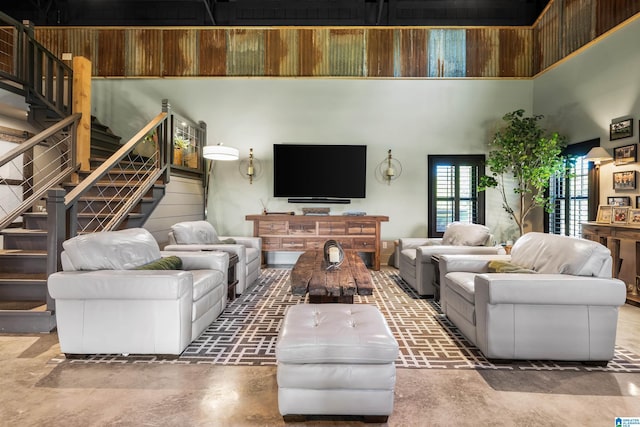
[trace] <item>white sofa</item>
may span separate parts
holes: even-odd
[[[213,322],[224,309],[227,301],[227,282],[228,254],[224,252],[161,252],[154,238],[147,230],[139,228],[77,236],[64,242],[62,257],[63,271],[52,274],[48,279],[49,294],[55,299],[55,310],[60,347],[64,354],[157,354],[178,355]],[[148,263],[173,255],[178,256],[184,270],[157,270],[154,268],[175,268],[175,266],[150,266]],[[154,270],[137,270],[144,266]]]
[[[503,246],[494,245],[492,236],[487,227],[479,224],[470,224],[454,222],[449,224],[442,238],[400,238],[398,244],[399,271],[400,275],[420,296],[433,296],[436,290],[434,284],[435,267],[431,260],[433,255],[450,254],[505,254]]]
[[[235,293],[240,294],[245,290],[252,286],[259,276],[261,265],[261,250],[262,242],[260,237],[219,236],[212,224],[207,221],[189,221],[177,223],[172,226],[168,236],[169,243],[164,250],[195,251],[222,251],[236,254],[239,259],[236,268],[236,278],[238,282]]]
[[[622,281],[612,278],[612,259],[609,249],[596,242],[570,237],[532,232],[521,236],[513,246],[510,256],[445,255],[440,258],[441,304],[444,313],[473,344],[489,359],[567,360],[605,363],[613,358],[619,307],[626,301],[626,286]],[[511,272],[493,272],[489,271],[515,271]],[[510,262],[501,263],[494,260]]]

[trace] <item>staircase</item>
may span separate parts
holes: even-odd
[[[48,295],[46,285],[47,267],[48,216],[44,200],[31,212],[27,212],[22,215],[22,222],[0,231],[4,241],[4,249],[0,249],[0,332],[49,332],[55,327],[55,319],[53,310],[48,309]],[[101,230],[102,225],[111,218],[102,211],[107,202],[111,203],[110,209],[120,204],[124,204],[128,200],[114,200],[120,192],[116,187],[130,184],[132,176],[139,173],[135,157],[127,163],[120,162],[121,169],[113,169],[78,201],[78,227],[86,232]],[[112,133],[108,128],[92,117],[91,166],[94,170],[120,147],[120,138]],[[123,222],[119,224],[119,228],[141,227],[164,195],[165,183],[158,181],[131,210]],[[77,185],[68,181],[63,186],[67,193]],[[79,177],[80,182],[91,172],[80,172]]]

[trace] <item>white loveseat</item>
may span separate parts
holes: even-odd
[[[431,259],[433,255],[450,254],[505,254],[505,249],[493,243],[493,237],[487,227],[479,224],[473,224],[454,222],[449,224],[442,238],[400,238],[398,244],[399,270],[400,276],[422,296],[433,296],[436,290],[434,284],[435,267]]]
[[[67,354],[179,354],[212,323],[224,309],[227,301],[227,282],[228,254],[224,252],[161,252],[152,235],[145,229],[139,228],[77,236],[64,242],[62,257],[63,271],[52,274],[48,280],[49,293],[54,298],[58,333],[61,350]],[[169,256],[177,256],[183,270],[158,270],[155,268],[178,268],[167,265]],[[140,270],[136,268],[154,268],[151,270]],[[158,264],[148,265],[155,260]]]
[[[195,251],[224,251],[238,256],[238,263],[236,269],[236,278],[238,282],[235,293],[240,294],[251,286],[259,277],[261,265],[261,250],[262,242],[260,237],[219,236],[212,224],[207,221],[188,221],[177,223],[172,226],[168,236],[169,243],[164,250]]]
[[[440,258],[441,288],[442,292],[441,305],[444,313],[472,343],[476,345],[488,359],[562,360],[605,362],[613,359],[619,307],[626,301],[626,286],[621,280],[611,278],[612,260],[609,249],[593,241],[563,236],[532,232],[521,236],[513,246],[510,256],[489,256],[445,255]]]

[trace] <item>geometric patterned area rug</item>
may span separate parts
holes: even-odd
[[[396,270],[371,271],[375,288],[372,296],[354,296],[354,303],[375,305],[380,309],[400,346],[400,353],[395,365],[402,368],[514,370],[640,372],[640,356],[616,346],[614,359],[605,367],[587,365],[577,362],[527,361],[517,361],[506,363],[494,363],[486,359],[478,349],[468,341],[448,319],[441,313],[439,305],[432,299],[421,299],[399,276]],[[268,268],[263,270],[255,286],[230,303],[219,317],[177,358],[149,355],[143,356],[93,355],[85,359],[66,360],[63,355],[50,362],[55,363],[87,364],[100,363],[129,364],[143,363],[166,364],[209,364],[232,365],[275,365],[275,346],[281,322],[288,307],[297,304],[305,303],[306,297],[291,295],[288,281],[290,269],[282,268]]]

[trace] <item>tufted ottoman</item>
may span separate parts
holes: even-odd
[[[279,409],[285,420],[292,419],[297,415],[353,415],[364,416],[367,421],[384,422],[392,412],[394,399],[395,371],[394,362],[398,355],[398,345],[380,311],[374,306],[362,304],[301,304],[289,307],[282,324],[276,346],[278,395]]]

